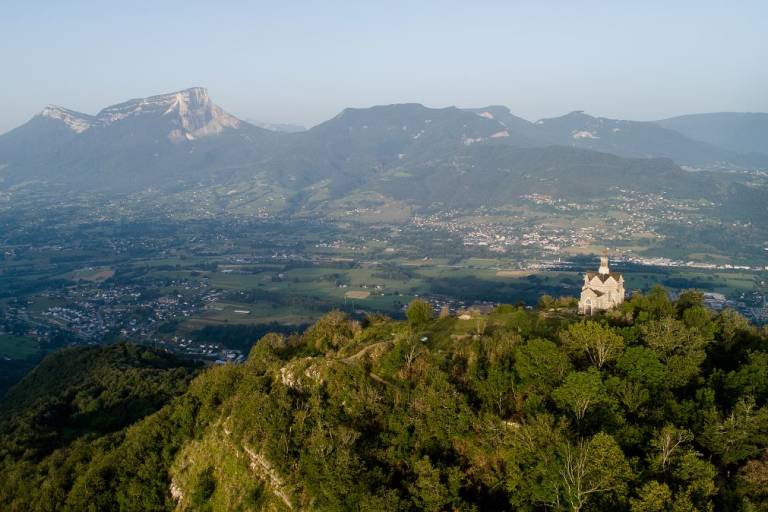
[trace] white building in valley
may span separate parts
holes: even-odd
[[[578,306],[578,310],[580,314],[592,315],[596,312],[613,309],[624,301],[625,293],[623,276],[619,273],[610,272],[607,255],[603,255],[600,259],[600,266],[597,272],[587,272],[584,277],[584,281]]]

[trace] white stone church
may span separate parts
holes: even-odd
[[[592,315],[596,312],[613,309],[624,301],[625,293],[623,276],[619,273],[610,272],[607,255],[603,255],[600,259],[600,266],[597,272],[588,272],[585,274],[584,281],[578,306],[578,310],[580,314]]]

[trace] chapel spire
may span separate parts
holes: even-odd
[[[610,274],[608,262],[608,255],[607,250],[604,250],[602,255],[600,258],[600,265],[598,273],[602,275],[606,275]]]

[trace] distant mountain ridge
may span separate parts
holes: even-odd
[[[613,186],[652,192],[665,190],[677,194],[711,193],[715,189],[677,167],[682,164],[703,167],[768,167],[768,155],[741,153],[696,140],[656,123],[598,118],[578,111],[559,117],[532,122],[516,116],[503,106],[462,109],[454,107],[431,108],[415,103],[346,109],[333,118],[307,130],[289,133],[258,127],[228,114],[211,100],[206,89],[199,87],[133,100],[104,108],[93,116],[49,105],[28,122],[0,137],[0,188],[48,185],[66,189],[130,192],[225,186],[261,196],[279,196],[284,207],[295,208],[309,201],[329,201],[355,192],[380,194],[418,204],[461,204],[465,206],[508,204],[524,193],[542,192],[579,199],[592,196],[595,189],[585,186],[597,177]]]
[[[181,91],[132,100],[104,108],[97,115],[89,115],[54,106],[47,107],[25,124],[0,137],[0,179],[0,183],[10,186],[28,182],[54,183],[77,188],[123,191],[185,183],[209,175],[219,169],[253,161],[253,157],[242,154],[258,151],[260,139],[268,139],[275,133],[248,124],[227,113],[211,101],[206,89],[198,87]]]
[[[729,164],[741,167],[768,167],[768,155],[751,155],[688,136],[658,123],[621,120],[591,116],[579,110],[559,117],[542,119],[532,123],[513,115],[503,107],[468,109],[482,116],[490,116],[510,126],[520,138],[528,140],[531,146],[562,145],[594,150],[632,158],[669,158],[682,165],[715,165]]]
[[[768,113],[721,112],[685,115],[662,120],[655,122],[666,128],[674,130],[690,138],[698,140],[733,151],[744,153],[759,153],[768,154]]]

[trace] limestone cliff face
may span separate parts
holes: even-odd
[[[79,134],[87,130],[99,122],[96,117],[85,114],[54,105],[48,105],[36,116],[43,119],[48,119],[60,122],[72,131]]]
[[[209,427],[205,434],[199,439],[186,443],[177,455],[175,462],[170,471],[170,480],[169,492],[175,505],[176,512],[190,512],[198,510],[203,499],[215,510],[265,510],[277,512],[307,509],[297,504],[297,498],[300,494],[299,487],[287,479],[276,470],[265,455],[231,432],[230,418],[221,418]],[[224,488],[216,492],[211,488],[211,496],[200,496],[201,479],[209,478],[213,482],[225,483]]]
[[[192,140],[221,133],[225,129],[229,128],[236,129],[240,127],[240,121],[223,110],[212,102],[206,88],[196,87],[181,91],[141,99],[137,99],[103,109],[97,117],[104,126],[132,119],[150,116],[159,117],[168,121],[171,128],[167,135],[170,140],[177,142],[185,140]]]
[[[173,142],[189,141],[219,134],[226,129],[238,129],[241,125],[240,121],[213,103],[206,89],[199,86],[181,91],[132,100],[105,108],[94,116],[51,105],[42,110],[38,117],[60,122],[78,135],[90,130],[129,125],[134,122],[137,126],[151,122],[165,126],[165,136]]]

